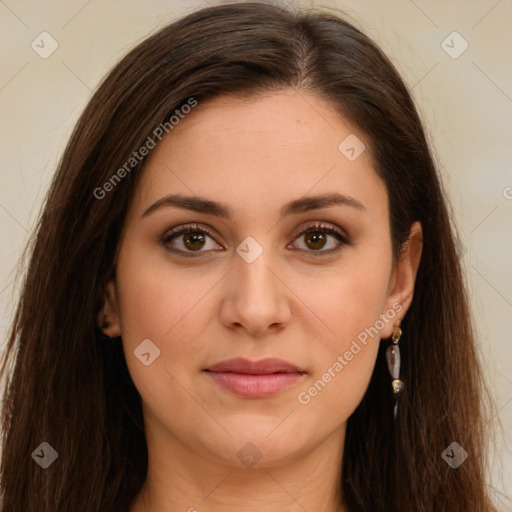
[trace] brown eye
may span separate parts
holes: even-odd
[[[306,252],[312,253],[316,256],[328,255],[336,252],[342,249],[346,245],[350,245],[350,241],[348,239],[342,232],[335,228],[322,223],[307,227],[295,238],[298,240],[303,239],[303,244],[299,249]],[[330,242],[329,239],[336,239],[338,242]]]
[[[165,233],[160,240],[161,244],[169,251],[175,253],[185,256],[200,256],[212,250],[218,249],[222,249],[215,241],[211,232],[205,227],[200,227],[196,224],[176,227]]]
[[[305,234],[305,242],[311,249],[316,250],[322,249],[326,245],[327,241],[327,238],[324,232],[318,231],[312,231]]]
[[[182,234],[183,238],[183,242],[186,247],[191,250],[195,251],[200,249],[204,246],[205,242],[205,238],[204,234],[198,232],[196,233],[188,233]]]

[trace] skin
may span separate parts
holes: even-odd
[[[346,423],[367,390],[381,338],[389,338],[410,305],[421,252],[421,225],[415,222],[401,260],[393,265],[386,188],[371,165],[370,142],[322,99],[300,91],[286,90],[244,99],[224,97],[200,104],[152,150],[129,211],[120,242],[115,282],[109,283],[104,312],[112,325],[104,331],[110,336],[121,336],[130,374],[142,398],[149,457],[148,477],[130,510],[134,512],[209,511],[300,511],[337,512],[345,510],[337,498]],[[297,385],[268,398],[239,397],[215,385],[203,369],[219,361],[240,356],[256,361],[272,355],[292,363],[308,372]],[[361,349],[306,405],[299,402],[298,394],[309,389],[349,348],[358,335],[390,310],[396,313]],[[227,204],[234,212],[232,220],[172,207],[163,207],[142,218],[143,211],[168,194],[196,195]],[[280,218],[279,211],[284,204],[302,197],[335,192],[349,196],[364,204],[364,210],[341,204]],[[169,252],[160,239],[170,228],[194,222],[209,227],[215,236],[187,249],[184,235],[178,236],[166,246],[202,255],[192,258]],[[323,256],[318,254],[340,244],[334,236],[326,233],[325,246],[298,232],[320,220],[341,231],[351,241],[338,252]],[[365,152],[351,162],[337,148],[349,134],[354,134],[367,145]],[[146,367],[133,353],[144,339],[150,339],[160,350],[160,356]],[[249,264],[235,250],[250,235],[263,249],[263,253]],[[236,454],[250,441],[262,457],[254,466],[244,465]]]

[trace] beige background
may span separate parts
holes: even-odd
[[[480,0],[432,1],[414,0],[368,1],[340,0],[327,2],[302,2],[303,5],[323,5],[341,8],[390,55],[411,87],[425,120],[452,202],[460,230],[460,241],[490,386],[496,399],[498,414],[491,422],[494,427],[501,421],[504,433],[498,435],[492,463],[492,480],[500,492],[495,495],[501,511],[512,511],[512,502],[505,497],[512,495],[512,350],[509,320],[512,316],[512,274],[509,270],[512,253],[512,143],[512,63],[510,58],[512,9],[511,0]],[[0,223],[2,238],[0,249],[0,342],[4,344],[17,293],[13,286],[15,265],[32,229],[51,176],[74,124],[100,79],[125,52],[154,31],[176,17],[213,1],[154,0],[144,1],[55,0],[50,2],[0,0],[0,98],[1,120]],[[46,59],[41,58],[30,46],[44,30],[58,42],[58,49]],[[441,44],[455,30],[470,46],[457,58],[451,58]],[[451,53],[461,49],[463,41],[451,35],[445,44],[452,46]],[[436,340],[426,340],[430,344],[435,351]]]

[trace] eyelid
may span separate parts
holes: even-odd
[[[177,249],[170,249],[167,245],[173,237],[176,237],[189,232],[202,232],[207,235],[219,245],[221,245],[216,241],[217,236],[210,227],[204,224],[196,223],[190,223],[188,224],[183,224],[166,230],[162,236],[158,237],[158,241],[163,245],[166,250],[174,254],[187,257],[200,257],[211,252],[211,250],[207,251],[199,251],[195,253],[192,251],[184,251]]]
[[[318,231],[326,233],[330,236],[336,238],[338,242],[335,247],[333,247],[327,250],[316,250],[298,249],[299,254],[305,254],[314,258],[328,258],[336,255],[347,246],[353,245],[346,233],[342,229],[331,223],[323,221],[314,221],[305,226],[302,226],[297,230],[293,236],[293,243],[302,236],[310,232]]]
[[[302,235],[314,230],[323,231],[332,236],[338,239],[339,244],[334,248],[328,250],[308,251],[303,249],[299,249],[300,252],[312,253],[313,256],[326,256],[338,252],[345,245],[351,245],[349,238],[342,230],[335,225],[324,221],[313,221],[296,229],[292,236],[293,242]],[[176,226],[167,230],[159,239],[164,246],[170,241],[173,236],[178,236],[190,232],[203,232],[220,245],[216,239],[217,236],[210,227],[204,224],[196,223],[190,223]],[[194,257],[199,257],[203,254],[208,254],[213,250],[203,251],[198,251],[195,253],[191,251],[174,250],[166,249],[176,254]]]
[[[315,229],[320,230],[324,230],[328,232],[333,232],[343,239],[346,244],[350,244],[348,236],[339,228],[334,224],[324,221],[314,221],[302,226],[295,231],[293,235],[294,240],[301,235],[302,235],[309,231],[313,231]]]
[[[188,231],[192,232],[199,231],[203,232],[207,234],[212,238],[215,238],[216,235],[213,232],[208,226],[204,224],[194,223],[185,224],[173,227],[169,229],[164,233],[163,238],[170,238],[172,235],[185,233]]]

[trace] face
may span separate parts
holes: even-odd
[[[392,262],[387,190],[372,166],[369,141],[321,99],[304,93],[285,91],[246,99],[221,98],[200,104],[153,149],[136,191],[121,237],[115,282],[110,283],[109,318],[113,320],[112,335],[121,335],[129,371],[142,399],[147,432],[206,459],[240,467],[248,455],[260,456],[259,467],[283,463],[308,453],[333,434],[342,441],[346,422],[365,394],[374,366],[380,339],[389,337],[409,306],[416,266],[406,259],[396,267]],[[239,357],[257,363],[269,358],[279,358],[294,367],[256,367],[250,376],[246,368],[229,366],[208,372],[216,363]],[[179,203],[170,199],[170,195],[182,197]],[[190,195],[206,202],[184,199]]]

